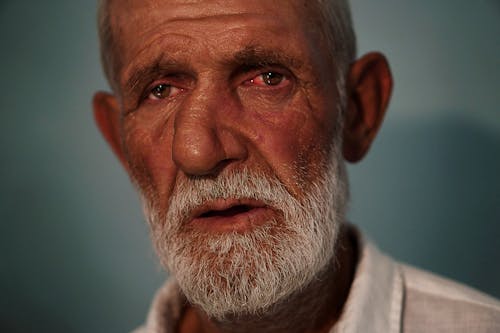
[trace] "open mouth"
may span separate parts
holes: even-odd
[[[209,232],[244,232],[249,230],[258,225],[266,223],[272,219],[274,212],[267,204],[259,200],[242,198],[240,199],[218,199],[204,203],[192,212],[189,224],[193,227]]]
[[[209,210],[205,212],[198,216],[199,218],[220,217],[229,217],[237,215],[246,213],[257,207],[253,207],[249,205],[240,205],[242,204],[238,205],[232,206],[226,209],[221,209],[223,210],[217,209]]]
[[[221,218],[242,217],[268,207],[263,201],[251,199],[219,199],[213,201],[207,202],[196,209],[192,212],[192,218],[198,220],[204,220]]]

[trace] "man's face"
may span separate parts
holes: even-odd
[[[315,10],[308,1],[150,1],[115,2],[111,7],[113,37],[116,43],[114,56],[117,66],[117,97],[122,111],[120,128],[123,157],[131,177],[142,193],[150,220],[154,239],[161,258],[178,280],[189,299],[201,304],[232,295],[237,299],[225,308],[211,311],[215,317],[252,303],[258,296],[261,309],[303,286],[332,258],[337,225],[344,209],[345,190],[340,153],[339,98],[332,65],[323,37],[311,16]],[[259,306],[254,304],[246,311],[255,311]]]

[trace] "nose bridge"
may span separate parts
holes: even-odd
[[[172,152],[173,159],[177,166],[185,173],[191,175],[206,175],[215,172],[224,161],[235,159],[242,155],[237,143],[227,127],[221,124],[223,108],[227,107],[227,103],[224,103],[224,93],[220,94],[221,90],[216,87],[198,87],[192,91],[176,114],[174,124],[174,134]]]
[[[182,129],[184,124],[191,125],[189,124],[202,126],[206,128],[215,128],[216,124],[217,111],[216,104],[217,95],[215,93],[213,88],[207,87],[198,87],[190,93],[188,98],[185,99],[179,111],[177,112],[175,122],[176,128]]]

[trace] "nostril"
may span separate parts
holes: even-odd
[[[214,174],[215,175],[219,173],[229,165],[234,162],[238,160],[236,159],[228,158],[220,161],[219,161],[211,171],[210,173]]]

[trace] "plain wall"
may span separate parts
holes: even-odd
[[[124,172],[94,126],[90,103],[93,92],[107,87],[100,70],[95,22],[95,1],[0,1],[0,183],[0,332],[60,332],[127,332],[144,320],[151,297],[165,277],[155,260],[137,198]],[[425,1],[353,0],[352,5],[360,52],[380,50],[387,54],[395,77],[394,96],[383,127],[368,157],[358,165],[350,166],[352,193],[350,219],[384,250],[398,259],[464,282],[493,295],[500,297],[500,97],[500,6],[497,0],[468,1],[458,0]]]

